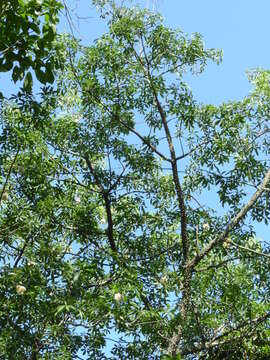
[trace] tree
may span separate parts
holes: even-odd
[[[12,77],[13,81],[24,80],[24,87],[29,91],[32,87],[32,72],[34,72],[37,78],[42,84],[53,83],[54,79],[53,71],[56,64],[55,58],[51,56],[51,52],[56,35],[56,31],[55,27],[58,22],[59,11],[62,7],[61,1],[55,0],[48,0],[44,1],[36,0],[10,0],[6,1],[2,1],[0,5],[0,17],[1,21],[0,36],[0,72],[12,71]]]
[[[241,101],[225,103],[219,106],[198,104],[184,79],[184,72],[201,73],[209,60],[220,62],[220,51],[205,48],[199,33],[189,37],[182,32],[165,27],[160,16],[138,9],[119,8],[112,6],[107,11],[110,31],[90,46],[83,46],[65,35],[55,51],[65,70],[57,75],[57,89],[45,87],[37,99],[29,92],[22,92],[10,102],[2,103],[1,168],[2,185],[1,200],[1,274],[0,357],[10,359],[130,359],[267,359],[269,355],[269,246],[256,238],[255,221],[268,223],[270,215],[269,198],[270,171],[268,165],[270,147],[269,130],[270,72],[257,70],[248,74],[255,90]],[[215,194],[215,201],[208,201],[210,192]]]

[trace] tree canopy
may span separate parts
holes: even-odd
[[[181,31],[166,27],[161,16],[142,9],[110,5],[105,12],[109,27],[108,32],[88,46],[67,35],[59,36],[51,51],[61,66],[53,87],[44,86],[37,95],[24,88],[14,97],[1,103],[0,170],[1,187],[0,232],[1,236],[0,327],[0,359],[268,359],[270,355],[269,337],[270,245],[256,237],[256,222],[270,222],[269,122],[270,108],[270,72],[256,69],[248,74],[254,90],[241,101],[231,101],[218,105],[198,103],[186,81],[185,73],[200,74],[210,61],[221,62],[221,51],[205,48],[201,35],[188,36]]]

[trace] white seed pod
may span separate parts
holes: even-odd
[[[203,229],[203,230],[208,231],[210,230],[210,226],[209,223],[205,223],[202,225]]]
[[[223,245],[223,248],[226,249],[230,247],[230,238],[229,238],[225,240],[222,245]]]
[[[30,266],[34,266],[38,264],[36,262],[29,260],[31,261],[28,261],[27,265]]]
[[[168,282],[168,277],[165,275],[161,277],[159,281],[161,285],[166,286]]]
[[[25,293],[26,289],[26,287],[22,285],[21,286],[20,284],[16,286],[16,291],[18,295],[23,295]]]
[[[117,303],[121,303],[123,299],[123,297],[121,293],[115,293],[114,295],[114,299]]]

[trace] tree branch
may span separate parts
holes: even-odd
[[[194,148],[187,152],[182,154],[182,155],[176,157],[176,161],[180,160],[190,155],[194,152],[199,148],[204,145],[210,142],[210,140],[206,140],[201,143],[195,146]]]
[[[219,237],[212,240],[205,249],[204,249],[199,253],[195,255],[195,257],[186,265],[191,269],[193,269],[211,250],[225,241],[230,231],[234,229],[246,215],[248,212],[254,205],[258,199],[263,193],[265,190],[265,188],[270,181],[270,169],[269,169],[260,185],[257,190],[250,199],[235,216],[223,232]]]
[[[133,47],[134,54],[141,65],[150,85],[154,98],[161,120],[165,133],[170,152],[171,157],[170,161],[172,165],[173,181],[174,179],[175,188],[178,200],[179,208],[181,215],[181,232],[182,242],[184,261],[186,263],[189,257],[189,247],[186,228],[187,228],[187,223],[183,192],[182,191],[178,174],[177,160],[174,147],[172,138],[166,117],[166,114],[159,100],[157,92],[155,87],[153,81],[150,70],[150,64],[146,52],[142,37],[141,39],[142,47],[147,66],[146,69],[140,57],[137,53]]]
[[[158,155],[164,160],[168,162],[171,162],[171,159],[170,159],[163,154],[154,146],[148,141],[139,133],[134,129],[126,124],[119,118],[118,119],[118,120],[120,123],[122,125],[128,129],[128,130],[134,134],[146,145],[155,153]]]
[[[270,313],[267,313],[263,315],[256,318],[252,320],[248,320],[243,322],[237,326],[231,329],[224,332],[207,342],[203,344],[195,346],[191,349],[185,349],[181,351],[181,355],[186,355],[198,353],[198,352],[208,350],[215,347],[225,345],[240,339],[249,337],[249,333],[246,331],[238,336],[233,335],[233,336],[228,339],[222,340],[225,337],[231,335],[235,332],[240,330],[247,326],[253,326],[261,323],[266,320],[270,317]]]
[[[186,266],[189,260],[189,253],[190,247],[187,232],[187,222],[185,205],[184,201],[184,197],[180,183],[178,172],[177,159],[172,138],[166,117],[166,113],[163,108],[160,101],[155,87],[153,81],[150,70],[150,62],[149,64],[142,37],[141,39],[143,52],[147,67],[144,64],[134,48],[133,49],[135,55],[139,63],[140,63],[151,88],[155,103],[157,107],[165,133],[170,153],[173,179],[180,212],[181,231],[181,235],[183,254],[184,261],[183,272],[183,292],[180,304],[180,310],[183,320],[186,318],[190,302],[191,280],[192,276],[192,272],[190,268]],[[175,357],[178,344],[182,336],[182,327],[180,326],[175,334],[172,338],[169,345],[169,353]]]
[[[231,241],[227,240],[226,239],[226,243],[231,244],[235,247],[239,248],[245,251],[250,252],[259,256],[266,257],[266,258],[270,259],[270,254],[263,253],[249,248],[245,247],[234,242],[230,240]]]
[[[88,156],[89,155],[84,155],[84,158],[90,171],[94,178],[96,183],[100,190],[100,191],[105,203],[105,207],[107,218],[108,223],[107,232],[109,243],[112,250],[112,251],[117,252],[116,243],[115,245],[113,230],[113,225],[111,209],[111,205],[109,197],[109,192],[105,190],[100,181],[97,175]]]

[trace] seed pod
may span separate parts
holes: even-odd
[[[121,293],[115,293],[114,295],[114,299],[117,303],[121,303],[123,299],[123,297]]]
[[[26,289],[26,287],[22,285],[17,285],[16,287],[16,291],[18,295],[23,295],[25,293]]]
[[[161,285],[166,286],[168,282],[168,278],[165,274],[165,276],[162,276],[159,281],[160,281],[160,283]]]
[[[205,223],[202,225],[203,229],[203,230],[208,231],[210,230],[210,226],[209,223]]]
[[[28,261],[27,265],[30,266],[38,265],[37,264],[37,263],[33,261],[29,260],[31,261]]]

